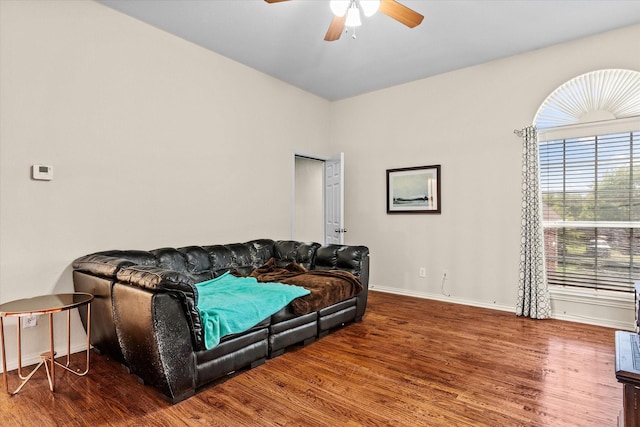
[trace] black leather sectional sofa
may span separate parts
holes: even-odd
[[[369,252],[366,246],[321,245],[316,243],[260,239],[244,243],[176,248],[164,248],[150,251],[128,250],[115,250],[86,255],[73,262],[73,276],[75,291],[93,293],[91,332],[91,343],[97,351],[108,354],[120,362],[145,383],[156,388],[171,402],[175,403],[192,395],[200,388],[232,372],[262,364],[267,359],[282,354],[287,347],[296,344],[307,344],[325,335],[333,328],[348,322],[361,320],[366,310],[369,269]],[[289,305],[245,332],[223,337],[217,346],[207,350],[204,344],[203,327],[198,309],[196,284],[219,276],[228,271],[247,275],[271,259],[281,265],[294,262],[310,270],[344,270],[356,276],[364,288],[358,295],[300,316]],[[79,313],[86,329],[86,307]]]

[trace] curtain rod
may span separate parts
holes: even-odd
[[[515,135],[516,135],[519,137],[523,137],[525,136],[527,132],[532,132],[530,131],[536,132],[537,130],[535,126],[536,125],[530,125],[526,127],[521,129],[516,129],[513,131]]]

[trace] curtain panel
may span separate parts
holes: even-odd
[[[518,291],[516,315],[538,319],[550,318],[551,311],[545,263],[544,244],[544,236],[541,193],[540,188],[539,155],[536,126],[530,126],[514,133],[523,138],[522,175],[522,206],[521,229],[521,242]]]

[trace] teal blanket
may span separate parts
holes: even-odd
[[[204,327],[204,340],[206,348],[210,349],[216,346],[224,336],[245,331],[277,312],[298,297],[311,293],[302,287],[277,283],[258,283],[254,277],[236,277],[228,272],[216,278],[196,284],[198,294],[197,305]]]

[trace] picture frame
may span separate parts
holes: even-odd
[[[387,184],[387,214],[441,214],[441,165],[431,165],[429,166],[424,166],[390,169],[386,170]]]

